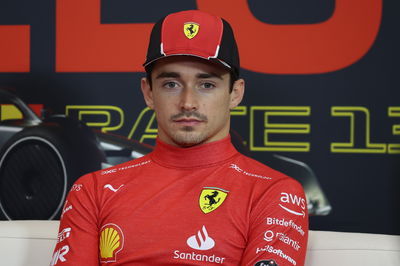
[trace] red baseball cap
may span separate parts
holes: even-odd
[[[237,46],[232,29],[228,22],[221,18],[198,10],[189,10],[170,14],[158,21],[154,26],[151,32],[146,61],[143,65],[146,70],[155,61],[165,57],[180,55],[193,56],[220,63],[238,77],[240,68],[239,55]]]

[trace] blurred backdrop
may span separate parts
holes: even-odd
[[[400,96],[398,72],[399,40],[398,3],[394,0],[217,0],[169,0],[165,1],[99,0],[0,0],[0,90],[4,91],[0,104],[0,201],[0,219],[26,219],[34,217],[28,210],[44,207],[57,210],[44,215],[43,219],[56,219],[60,213],[65,196],[75,179],[85,172],[103,168],[144,154],[151,150],[157,131],[153,113],[144,104],[140,90],[140,78],[144,76],[143,68],[150,29],[157,20],[171,12],[190,9],[200,9],[223,17],[233,25],[241,55],[241,75],[246,81],[246,93],[243,103],[232,112],[232,135],[239,148],[254,158],[299,180],[306,189],[310,212],[310,228],[314,230],[329,230],[394,234],[400,234],[399,194],[400,184]],[[32,158],[51,164],[52,153],[66,161],[59,168],[61,180],[53,180],[56,174],[38,172],[47,167],[38,165]],[[92,140],[97,143],[85,149],[92,161],[79,166],[83,153],[78,149]],[[47,158],[43,150],[45,145],[51,148]],[[64,150],[76,144],[76,149]]]

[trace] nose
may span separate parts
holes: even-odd
[[[180,105],[180,108],[183,110],[190,111],[197,110],[198,108],[198,100],[196,94],[196,92],[191,88],[186,88],[182,90]]]

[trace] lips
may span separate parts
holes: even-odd
[[[178,126],[189,127],[197,126],[208,121],[207,116],[201,114],[196,111],[191,111],[183,110],[182,112],[171,116],[171,121]]]
[[[180,125],[185,126],[195,126],[200,124],[204,121],[193,118],[182,118],[180,119],[174,120],[174,122]]]

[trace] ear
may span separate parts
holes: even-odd
[[[154,107],[154,103],[153,99],[152,90],[148,80],[146,77],[143,77],[141,80],[141,90],[143,94],[144,98],[145,101],[147,106],[151,109],[155,108]]]
[[[233,85],[233,89],[230,95],[230,109],[232,109],[239,105],[243,98],[245,87],[245,83],[243,79],[239,79],[235,81]]]

